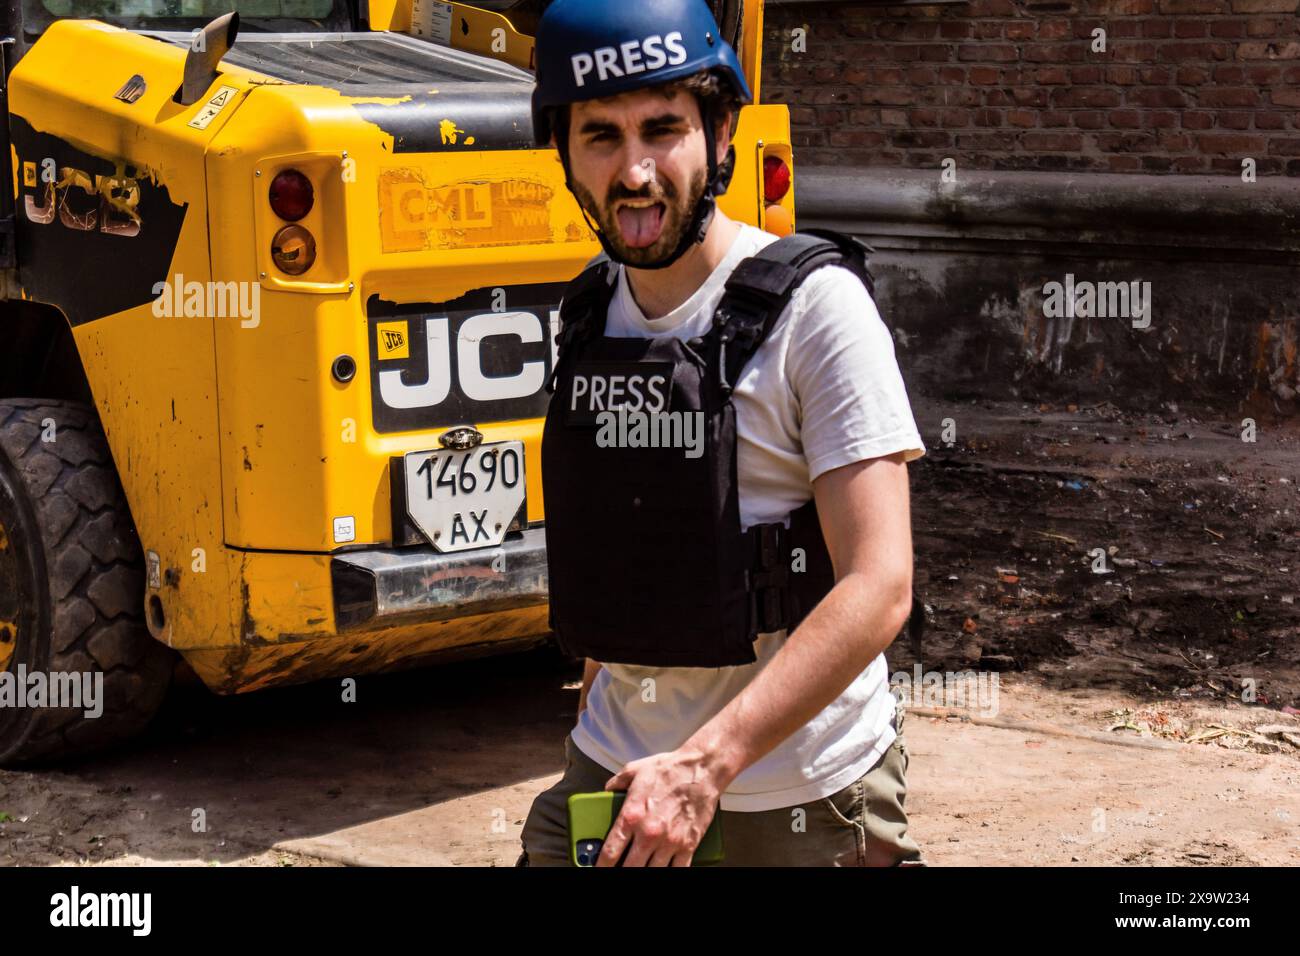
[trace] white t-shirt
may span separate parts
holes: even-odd
[[[894,356],[893,341],[868,292],[851,272],[839,266],[824,266],[810,275],[743,372],[732,395],[737,417],[739,509],[743,527],[781,520],[812,497],[811,481],[829,469],[902,451],[909,462],[925,453]],[[590,687],[588,705],[571,734],[579,750],[614,774],[630,761],[677,748],[728,704],[778,651],[788,636],[785,630],[758,636],[755,642],[756,663],[724,668],[662,668],[604,663]],[[754,812],[792,806],[829,796],[862,776],[894,742],[894,699],[889,689],[883,653],[819,714],[742,773],[721,797],[722,810]],[[777,238],[745,223],[724,260],[688,300],[663,318],[647,320],[630,292],[622,266],[605,332],[611,337],[705,336],[728,277],[738,263]],[[654,677],[654,702],[643,701],[643,679]]]

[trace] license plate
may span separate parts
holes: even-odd
[[[524,445],[519,440],[484,444],[469,450],[444,450],[408,453],[404,457],[407,512],[411,520],[437,551],[448,552],[499,546],[519,515],[525,500]]]

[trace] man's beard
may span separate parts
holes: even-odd
[[[607,242],[620,260],[633,267],[653,263],[665,258],[676,249],[686,231],[691,227],[694,212],[705,190],[708,175],[701,169],[693,178],[688,199],[683,202],[678,191],[671,181],[664,179],[646,183],[640,190],[634,192],[626,189],[620,182],[612,186],[604,204],[598,204],[591,192],[578,182],[573,183],[574,190],[580,203],[596,221]],[[634,247],[625,242],[617,216],[613,212],[615,204],[624,200],[648,200],[664,204],[663,222],[658,238],[648,246]]]

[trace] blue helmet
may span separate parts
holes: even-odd
[[[547,145],[553,132],[547,122],[544,108],[611,96],[680,79],[705,70],[717,70],[729,81],[742,105],[753,101],[736,53],[724,38],[705,0],[636,0],[627,3],[604,0],[553,0],[541,18],[535,38],[536,85],[531,103],[537,144]]]
[[[552,0],[537,26],[535,41],[536,85],[531,99],[535,141],[544,147],[554,133],[546,113],[549,107],[563,107],[573,102],[609,97],[681,79],[703,71],[714,71],[730,84],[741,105],[754,101],[736,53],[724,38],[705,0]],[[715,197],[725,193],[733,171],[734,149],[720,166],[715,157],[714,115],[702,114],[708,171],[705,189],[676,248],[659,262],[638,264],[638,268],[659,269],[673,264],[695,243],[703,242],[716,209]],[[602,231],[592,223],[584,207],[583,213],[608,257],[623,262]],[[556,142],[570,191],[574,191],[567,142]]]

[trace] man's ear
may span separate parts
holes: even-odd
[[[724,162],[734,133],[733,125],[735,114],[728,110],[715,126],[715,145],[717,152],[716,161],[720,165]]]

